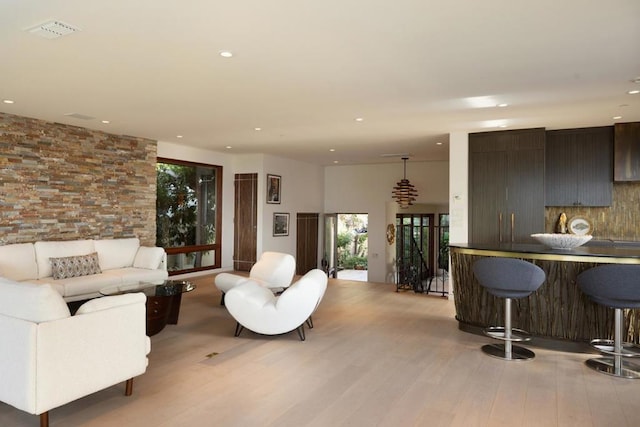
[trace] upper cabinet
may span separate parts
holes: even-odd
[[[469,135],[469,200],[470,204],[469,239],[471,243],[522,243],[533,242],[530,234],[543,232],[545,223],[544,200],[544,164],[545,130],[542,128],[521,130],[473,133]]]
[[[615,124],[615,173],[614,177],[615,181],[640,181],[640,122],[632,123],[619,123]]]
[[[545,159],[545,206],[610,206],[612,199],[613,173],[613,152],[614,130],[613,126],[547,131],[546,136]]]

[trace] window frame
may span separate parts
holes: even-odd
[[[169,271],[169,276],[187,273],[221,268],[222,242],[222,207],[223,199],[222,195],[223,181],[223,167],[218,165],[174,159],[162,157],[157,157],[156,164],[161,163],[183,166],[202,167],[214,169],[216,174],[216,205],[215,220],[216,242],[212,244],[200,245],[194,245],[175,247],[163,247],[168,256],[174,255],[213,250],[215,255],[213,265],[196,267]],[[157,209],[156,211],[156,220],[157,218]]]

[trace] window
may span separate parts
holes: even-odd
[[[187,272],[218,268],[221,266],[221,249],[219,232],[221,228],[222,166],[209,165],[159,158],[156,168],[157,174],[156,229],[156,245],[164,248],[168,256],[167,264],[170,275]]]

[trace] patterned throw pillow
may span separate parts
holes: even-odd
[[[50,258],[54,280],[97,274],[101,273],[101,270],[99,266],[98,255],[96,251],[87,255],[56,258]]]

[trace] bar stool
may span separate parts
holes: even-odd
[[[614,309],[614,339],[594,339],[590,341],[591,346],[607,356],[603,357],[590,359],[585,362],[589,367],[599,372],[618,377],[634,379],[640,378],[640,365],[632,362],[628,359],[640,357],[640,347],[631,343],[622,342],[622,332],[624,324],[624,309],[640,308],[640,265],[603,265],[586,270],[577,276],[577,282],[582,291],[594,302]]]
[[[473,266],[473,273],[480,284],[491,294],[497,297],[505,298],[505,306],[504,313],[505,323],[504,327],[496,326],[488,327],[483,331],[487,336],[504,341],[504,344],[489,344],[482,347],[482,351],[490,356],[506,360],[521,361],[533,359],[536,355],[530,350],[513,344],[513,342],[522,342],[531,340],[531,335],[526,331],[511,327],[511,299],[527,297],[539,288],[546,278],[544,271],[539,267],[529,262],[512,258],[488,257],[476,261]]]

